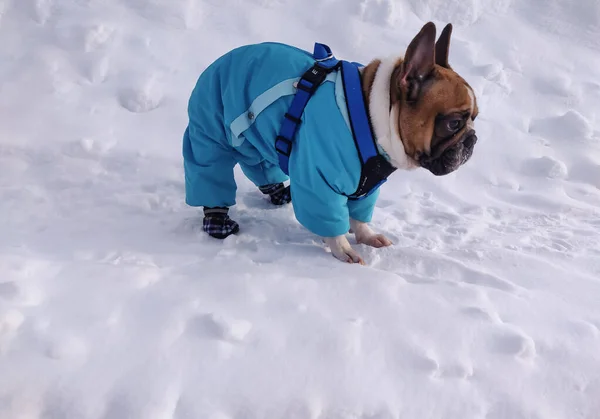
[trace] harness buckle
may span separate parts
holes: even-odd
[[[315,63],[310,69],[305,72],[298,83],[297,88],[306,92],[312,95],[318,88],[323,82],[327,76],[333,69],[329,69],[321,66]]]
[[[275,144],[275,148],[277,152],[287,157],[290,157],[292,148],[292,141],[280,135],[279,134],[276,138]],[[285,144],[286,148],[284,149],[280,148],[281,143]]]

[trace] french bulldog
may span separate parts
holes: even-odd
[[[321,237],[336,258],[344,262],[364,264],[364,260],[352,247],[345,234],[353,232],[356,242],[379,248],[393,244],[385,235],[376,233],[368,226],[377,195],[363,203],[352,203],[343,197],[355,191],[360,171],[352,136],[339,111],[340,96],[337,81],[333,75],[327,87],[320,87],[305,109],[290,158],[289,187],[282,184],[289,178],[280,171],[274,146],[281,119],[286,111],[297,84],[287,84],[289,77],[300,76],[308,63],[306,54],[272,44],[239,48],[215,61],[199,78],[188,106],[189,122],[184,135],[183,151],[186,185],[186,201],[190,206],[204,207],[204,230],[213,237],[224,238],[239,231],[239,225],[228,217],[228,208],[235,204],[235,182],[232,168],[239,163],[245,175],[277,205],[292,202],[296,218],[311,231]],[[371,60],[360,72],[364,101],[377,144],[396,169],[395,176],[402,170],[426,169],[437,177],[456,171],[471,158],[477,139],[473,122],[479,113],[474,89],[448,64],[452,24],[446,25],[437,41],[435,24],[426,23],[409,44],[403,56]],[[263,105],[277,91],[280,98]]]

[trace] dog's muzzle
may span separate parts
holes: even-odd
[[[419,160],[419,164],[436,176],[440,176],[448,174],[454,171],[469,160],[473,152],[474,147],[477,141],[475,130],[471,129],[462,136],[459,141],[447,148],[437,157],[427,156],[423,156]]]

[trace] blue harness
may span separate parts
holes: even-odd
[[[323,82],[329,73],[337,69],[341,69],[344,90],[352,133],[361,163],[361,175],[358,188],[354,193],[348,196],[349,199],[358,200],[366,198],[382,184],[386,181],[388,176],[396,170],[378,150],[366,109],[359,71],[360,64],[336,59],[328,46],[320,43],[315,43],[313,55],[315,59],[315,63],[299,80],[294,98],[282,122],[280,130],[275,142],[275,147],[278,153],[279,164],[284,174],[289,174],[289,158],[292,150],[293,138],[298,126],[301,122],[301,116],[309,100]]]

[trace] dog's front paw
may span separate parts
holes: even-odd
[[[389,246],[393,244],[389,239],[382,234],[376,234],[366,223],[351,219],[351,230],[354,232],[357,243],[363,244],[377,248],[385,247]]]
[[[375,234],[365,237],[356,237],[358,244],[363,244],[377,248],[387,247],[393,244],[389,239],[382,234]]]
[[[365,266],[365,263],[361,256],[353,249],[348,241],[345,236],[337,236],[339,237],[326,238],[324,239],[325,243],[329,246],[334,257],[344,262],[351,263],[358,263]]]
[[[332,252],[336,258],[344,262],[351,263],[358,263],[362,265],[366,265],[360,254],[350,247],[349,248],[345,248],[340,251]]]

